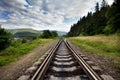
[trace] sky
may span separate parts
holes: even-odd
[[[37,30],[43,30],[47,29],[52,30],[63,31],[68,32],[70,29],[71,25],[72,25],[78,21],[82,16],[87,15],[87,13],[91,11],[94,12],[94,8],[96,3],[97,2],[101,3],[102,0],[0,0],[0,26],[1,24],[3,28],[8,29],[12,29],[27,28],[31,28]],[[110,6],[113,2],[113,0],[106,0]]]

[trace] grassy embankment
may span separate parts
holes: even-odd
[[[52,39],[38,39],[34,40],[28,43],[21,43],[21,41],[19,41],[13,42],[11,46],[4,50],[0,52],[0,66],[3,66],[12,62],[16,60],[21,56],[30,52],[31,50],[40,45],[52,42]]]
[[[113,60],[112,64],[119,69],[120,69],[120,37],[115,35],[107,36],[98,35],[96,36],[91,36],[79,37],[75,37],[69,38],[70,41],[75,44],[81,47],[83,50],[84,51],[90,52],[90,54],[97,54],[98,56],[105,57],[112,59],[113,59]]]

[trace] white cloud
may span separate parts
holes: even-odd
[[[8,28],[24,28],[22,27],[28,28],[41,29],[39,30],[47,29],[58,30],[69,31],[70,27],[73,23],[65,23],[68,22],[64,20],[69,20],[69,21],[76,17],[78,17],[86,15],[88,11],[89,11],[94,7],[96,2],[100,2],[102,0],[63,0],[65,1],[59,0],[1,0],[0,3],[0,11],[3,12],[5,11],[9,12],[7,16],[9,18],[5,19],[0,19],[0,23],[3,23],[3,27]],[[111,4],[114,1],[112,0],[107,1]],[[76,23],[77,21],[79,19],[76,19]],[[65,27],[62,27],[63,26]]]
[[[0,20],[0,24],[3,23],[4,23],[8,20],[0,19]]]

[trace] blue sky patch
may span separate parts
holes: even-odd
[[[4,12],[0,12],[0,19],[8,19],[9,18],[8,15],[12,13],[8,11],[2,11]]]

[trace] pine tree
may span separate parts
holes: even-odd
[[[111,7],[109,8],[106,14],[107,20],[108,18],[107,25],[104,30],[105,33],[107,34],[120,33],[120,10],[119,1],[117,0],[115,0]]]
[[[98,12],[99,10],[99,3],[97,1],[95,8],[95,12]]]
[[[107,7],[108,5],[108,3],[104,0],[103,0],[101,6],[102,7]]]

